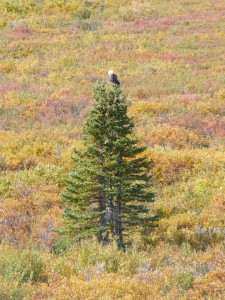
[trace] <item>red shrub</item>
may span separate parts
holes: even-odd
[[[18,26],[13,28],[12,31],[13,35],[16,36],[27,37],[27,36],[32,34],[32,32],[28,27],[21,25]]]
[[[11,82],[9,83],[0,83],[0,94],[5,94],[10,91],[14,90],[21,89],[21,85],[15,82]]]
[[[212,138],[224,137],[225,135],[225,121],[221,116],[209,115],[206,116],[198,115],[183,114],[178,116],[172,117],[166,120],[164,118],[163,122],[172,125],[172,126],[177,125],[187,128],[196,130],[196,131],[205,136],[208,136]]]
[[[60,123],[67,124],[70,120],[73,124],[73,122],[77,120],[81,113],[83,109],[87,107],[89,105],[90,101],[89,99],[81,99],[77,100],[73,99],[69,100],[63,99],[49,99],[47,100],[37,101],[35,107],[36,105],[36,114],[39,120],[43,122],[44,121],[51,122],[51,124]]]

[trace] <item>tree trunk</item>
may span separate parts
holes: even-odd
[[[103,195],[99,197],[99,211],[102,212],[102,213],[99,219],[99,227],[102,228],[99,233],[98,236],[98,241],[103,244],[105,244],[109,242],[109,235],[107,231],[105,229],[107,225],[106,214],[106,203],[104,195]]]
[[[123,226],[121,212],[121,204],[122,198],[121,191],[121,187],[120,182],[117,191],[118,192],[117,197],[117,214],[116,212],[117,218],[117,242],[118,248],[125,248],[124,242],[123,231]]]
[[[122,202],[122,192],[121,179],[121,175],[120,170],[117,175],[118,177],[117,198],[116,196],[116,228],[117,242],[118,248],[123,249],[125,248],[123,232],[122,212],[121,206]],[[118,166],[119,170],[122,162],[122,155],[123,154],[119,153],[118,162]]]
[[[99,195],[99,201],[98,199],[99,205],[99,211],[101,214],[99,220],[99,227],[102,228],[99,233],[98,236],[98,241],[103,244],[105,244],[109,242],[109,235],[107,231],[105,230],[107,225],[107,208],[106,197],[105,192],[101,191]],[[99,156],[100,166],[104,164],[103,163],[104,160],[102,155]],[[102,184],[105,188],[106,181],[104,177],[100,180]]]

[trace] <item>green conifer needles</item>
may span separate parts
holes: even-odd
[[[114,85],[103,83],[98,83],[95,88],[94,93],[96,101],[93,108],[89,114],[84,129],[84,149],[81,153],[74,148],[75,158],[75,168],[66,180],[66,188],[62,196],[65,206],[64,214],[65,226],[64,231],[75,239],[79,239],[96,235],[98,238],[99,242],[106,243],[112,238],[116,239],[118,247],[124,248],[132,233],[138,231],[144,227],[152,226],[157,218],[149,215],[148,203],[154,201],[154,194],[149,189],[149,179],[148,172],[150,164],[143,155],[145,148],[138,145],[137,140],[132,135],[134,124],[127,114],[127,106],[125,98],[120,88]]]

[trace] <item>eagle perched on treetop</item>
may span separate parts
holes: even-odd
[[[118,79],[116,74],[114,74],[113,70],[109,70],[108,73],[108,81],[114,84],[119,85],[120,85],[120,83]]]

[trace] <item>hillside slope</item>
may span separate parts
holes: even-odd
[[[225,6],[223,0],[175,1],[158,0],[124,1],[30,0],[3,0],[0,4],[0,216],[1,223],[0,232],[0,299],[218,299],[222,299],[225,291],[224,221],[225,209],[225,26]],[[92,90],[96,80],[106,78],[108,69],[113,69],[118,75],[129,104],[129,114],[134,117],[137,135],[142,143],[148,145],[147,157],[155,159],[152,171],[154,188],[157,193],[157,200],[152,206],[152,211],[162,216],[158,227],[140,237],[135,237],[136,243],[127,253],[120,254],[112,244],[102,249],[95,241],[77,246],[68,253],[57,256],[52,251],[56,239],[55,228],[60,225],[62,208],[60,197],[65,176],[73,166],[71,159],[73,146],[81,146],[82,125],[93,102]]]

